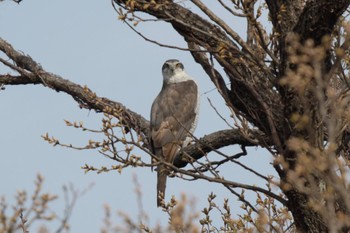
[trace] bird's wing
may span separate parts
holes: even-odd
[[[152,105],[151,116],[151,135],[152,145],[155,152],[170,143],[179,147],[186,138],[196,117],[196,110],[198,99],[198,89],[196,83],[190,79],[189,81],[173,84],[169,84],[164,88],[162,90]],[[173,159],[173,155],[170,156],[165,153],[161,155],[170,163]],[[174,149],[167,150],[174,153]]]

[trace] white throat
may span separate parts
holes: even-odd
[[[182,70],[183,71],[176,71],[175,74],[170,74],[166,72],[163,72],[163,77],[165,82],[168,83],[178,83],[190,80],[193,80],[193,78],[189,76],[186,72]]]

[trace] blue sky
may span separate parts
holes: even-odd
[[[86,85],[100,96],[104,96],[124,104],[148,119],[151,103],[160,90],[162,82],[161,67],[166,59],[176,58],[183,62],[188,73],[198,81],[202,93],[212,90],[213,86],[200,66],[192,60],[190,53],[159,47],[143,40],[118,19],[109,1],[78,0],[74,1],[64,0],[59,1],[47,0],[24,0],[18,5],[10,1],[0,2],[0,36],[22,52],[29,55],[43,66],[46,71],[52,72],[81,85]],[[9,202],[13,202],[13,196],[17,190],[24,189],[30,192],[34,187],[33,182],[38,172],[45,177],[44,190],[62,196],[53,207],[60,212],[64,205],[62,191],[62,186],[71,183],[78,189],[83,189],[91,183],[95,184],[92,190],[79,199],[71,220],[71,232],[98,232],[102,224],[103,212],[103,204],[108,202],[114,213],[121,210],[130,215],[133,219],[137,219],[137,205],[132,176],[137,175],[143,194],[144,207],[150,217],[150,225],[159,222],[166,226],[167,220],[161,210],[156,208],[156,173],[146,169],[126,169],[122,173],[112,172],[98,175],[94,173],[85,174],[81,168],[85,163],[96,166],[113,164],[95,151],[77,151],[51,146],[40,137],[47,132],[64,142],[82,145],[93,136],[65,126],[64,120],[83,121],[85,125],[94,128],[99,128],[102,115],[80,109],[75,101],[69,96],[38,85],[34,86],[7,86],[5,91],[0,91],[0,143],[1,147],[0,160],[2,167],[0,171],[0,196],[5,196]],[[168,198],[172,193],[179,198],[182,192],[197,199],[198,209],[203,206],[209,193],[213,191],[218,193],[218,203],[222,203],[223,197],[230,197],[234,206],[236,199],[218,185],[201,182],[189,182],[177,179],[169,179],[167,187]],[[209,105],[207,98],[211,99],[214,104],[223,115],[228,116],[228,111],[215,90],[201,96],[201,106],[199,123],[195,135],[199,137],[219,129],[228,128]],[[148,36],[163,43],[173,44],[184,47],[185,43],[173,30],[171,26],[163,23],[141,24],[136,27]],[[267,168],[270,158],[264,151],[251,148],[249,157],[239,160],[265,173],[272,173]],[[227,178],[240,182],[255,183],[255,179],[246,175],[239,168],[232,165]],[[9,72],[6,68],[0,66],[0,73]],[[229,153],[234,153],[238,150],[233,148],[225,150]],[[244,29],[233,25],[241,33]]]

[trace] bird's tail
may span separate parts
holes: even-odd
[[[157,170],[158,170],[157,179],[157,205],[158,207],[161,206],[161,202],[164,200],[166,185],[166,183],[168,172],[165,166],[161,164],[159,164]]]
[[[157,168],[157,173],[158,171],[157,178],[157,207],[161,206],[161,202],[164,200],[166,187],[166,183],[167,177],[169,174],[169,168],[164,164],[160,163]],[[162,152],[164,160],[169,163],[173,163],[174,157],[179,149],[180,148],[178,144],[179,143],[168,143],[168,144],[162,147]]]

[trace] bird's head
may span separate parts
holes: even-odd
[[[172,60],[167,60],[164,64],[162,68],[162,72],[164,80],[167,83],[172,83],[181,82],[182,77],[184,77],[184,66],[180,61],[175,59],[170,59]]]

